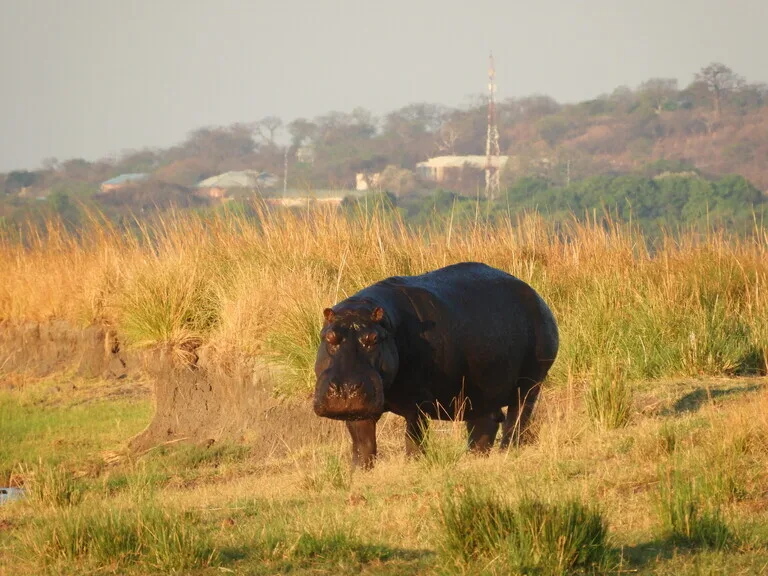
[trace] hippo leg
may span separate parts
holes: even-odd
[[[364,469],[372,469],[375,460],[377,451],[376,442],[376,419],[365,419],[367,420],[346,421],[346,425],[350,433],[352,440],[352,462],[354,467],[360,467]]]
[[[410,457],[417,456],[424,453],[424,447],[423,443],[425,434],[429,426],[429,419],[422,411],[418,410],[406,416],[406,427],[405,442],[406,454]]]
[[[499,427],[499,422],[495,413],[478,418],[467,420],[466,425],[469,436],[469,447],[471,451],[479,453],[488,453],[494,444],[496,435]]]
[[[540,363],[536,362],[534,366],[526,370],[522,370],[518,379],[518,387],[513,398],[511,397],[502,431],[501,449],[506,449],[512,441],[517,446],[529,440],[527,433],[531,415],[540,391],[540,383],[544,378],[553,362]]]

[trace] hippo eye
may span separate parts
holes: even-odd
[[[341,343],[341,338],[339,334],[332,330],[327,332],[325,338],[327,342],[333,346],[337,346]]]
[[[364,347],[369,349],[374,347],[378,342],[377,334],[374,332],[370,332],[361,336],[359,340]]]

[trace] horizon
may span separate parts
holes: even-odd
[[[167,148],[181,142],[193,130],[208,126],[224,126],[274,115],[285,121],[362,107],[379,116],[409,104],[426,102],[455,107],[486,90],[488,53],[493,51],[496,62],[499,101],[542,93],[562,103],[582,102],[627,85],[633,89],[650,78],[676,78],[682,88],[691,83],[696,72],[711,62],[720,61],[751,82],[767,81],[756,55],[768,51],[768,39],[759,30],[768,9],[758,0],[683,2],[671,7],[659,0],[620,9],[607,0],[591,0],[590,10],[554,0],[531,7],[498,5],[498,17],[488,19],[488,10],[450,10],[460,4],[429,2],[413,5],[397,0],[385,10],[336,1],[319,5],[296,0],[277,6],[263,2],[183,3],[173,0],[154,7],[148,3],[108,5],[92,0],[77,0],[62,6],[54,0],[36,0],[11,6],[0,26],[0,67],[4,78],[12,78],[0,95],[0,171],[39,168],[45,158],[95,160],[116,157],[130,150]]]

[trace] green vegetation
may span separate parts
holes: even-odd
[[[256,196],[279,202],[283,187],[256,189],[231,188],[224,199],[208,197],[195,186],[205,178],[233,170],[259,170],[282,176],[286,151],[289,159],[287,197],[341,198],[356,188],[358,175],[367,181],[373,197],[384,196],[394,199],[406,223],[418,226],[436,223],[440,216],[451,213],[456,221],[471,221],[479,216],[514,214],[533,208],[556,220],[606,210],[619,219],[636,221],[654,235],[660,225],[675,231],[717,222],[741,233],[752,229],[752,210],[763,216],[768,177],[763,159],[768,151],[765,113],[768,108],[768,92],[763,84],[746,82],[725,65],[714,63],[701,69],[687,87],[679,87],[676,80],[653,77],[633,90],[625,86],[586,102],[563,105],[544,95],[510,99],[497,103],[502,154],[511,157],[502,173],[502,198],[479,208],[476,198],[485,189],[482,167],[449,170],[438,183],[419,171],[418,163],[437,155],[477,155],[485,151],[487,109],[483,101],[467,108],[453,109],[427,103],[411,104],[378,118],[360,107],[348,113],[334,112],[312,119],[299,118],[284,124],[280,118],[268,117],[254,123],[196,129],[182,143],[167,149],[130,151],[112,161],[46,160],[40,171],[19,170],[0,175],[0,225],[14,230],[31,220],[40,226],[54,214],[75,229],[87,223],[87,211],[99,210],[119,227],[130,228],[154,213],[180,209],[210,213],[224,207],[248,212],[248,205]],[[138,172],[151,175],[148,180],[101,192],[100,184],[114,176]],[[281,132],[291,137],[287,151],[277,144]],[[345,207],[359,203],[353,198],[345,201]]]
[[[527,574],[532,573],[554,575],[569,574],[578,568],[596,569],[605,563],[609,555],[606,524],[598,511],[584,506],[576,501],[545,503],[527,497],[515,505],[508,504],[475,488],[467,488],[457,495],[450,493],[443,501],[440,508],[443,534],[442,552],[449,566],[457,564],[498,564],[513,573]]]
[[[613,429],[626,426],[630,420],[632,408],[632,392],[621,367],[611,366],[599,366],[591,380],[586,391],[585,402],[588,415],[599,427],[606,429]]]
[[[173,347],[182,359],[205,358],[208,368],[236,372],[268,357],[277,378],[253,391],[270,397],[269,405],[254,404],[253,420],[266,428],[245,431],[241,444],[217,439],[195,447],[169,442],[136,454],[125,449],[127,440],[148,425],[152,409],[145,382],[129,378],[106,382],[61,373],[42,379],[0,368],[0,470],[4,484],[25,487],[28,497],[0,507],[0,573],[256,573],[483,574],[635,573],[640,574],[757,573],[768,561],[764,499],[768,489],[768,399],[764,374],[768,368],[768,234],[758,221],[750,238],[715,229],[648,240],[637,228],[606,218],[552,222],[534,214],[460,221],[456,210],[422,230],[407,227],[390,204],[366,208],[359,203],[346,211],[333,208],[272,211],[257,203],[246,213],[174,214],[126,234],[96,219],[76,233],[52,221],[41,235],[32,229],[0,243],[0,319],[8,325],[59,322],[80,326],[94,322],[110,326],[122,347]],[[467,453],[463,424],[433,422],[420,459],[403,456],[403,420],[387,414],[378,423],[379,462],[371,472],[351,471],[344,425],[315,418],[308,403],[312,363],[322,308],[387,275],[417,273],[466,259],[485,261],[530,282],[551,305],[560,327],[561,349],[535,409],[532,442],[484,457]]]
[[[0,452],[0,484],[5,485],[17,471],[14,466],[23,461],[29,467],[25,473],[33,477],[33,494],[43,502],[67,502],[76,497],[77,491],[72,485],[71,470],[62,466],[65,459],[71,464],[75,461],[86,469],[96,469],[104,466],[97,454],[112,447],[122,439],[139,432],[149,419],[152,408],[149,402],[124,401],[62,402],[57,398],[68,395],[60,382],[46,381],[19,391],[9,391],[0,387],[0,436],[3,440]],[[9,377],[0,374],[0,381]]]
[[[83,507],[64,511],[52,518],[42,518],[33,524],[27,536],[22,542],[23,551],[46,567],[64,570],[78,564],[84,567],[110,567],[117,572],[134,565],[156,573],[173,573],[216,563],[217,555],[211,544],[209,535],[203,533],[195,524],[191,514],[168,513],[151,504],[129,509],[102,506],[92,509]]]
[[[619,220],[634,222],[653,235],[657,235],[662,228],[669,230],[692,229],[703,231],[714,224],[724,227],[737,234],[752,234],[755,226],[755,216],[760,222],[764,218],[768,199],[743,177],[730,175],[716,180],[709,180],[689,172],[659,174],[654,177],[635,175],[611,176],[595,176],[564,187],[555,186],[542,179],[523,178],[508,190],[506,202],[513,213],[528,209],[545,210],[557,220],[567,220],[573,214],[609,212]]]
[[[702,489],[696,482],[685,477],[681,471],[674,469],[669,469],[661,471],[659,484],[660,500],[659,508],[663,526],[663,535],[684,543],[696,546],[704,546],[718,549],[727,546],[732,540],[733,536],[716,505],[710,504],[710,509],[704,508],[707,504],[702,494]]]
[[[45,434],[31,434],[8,461],[13,472],[6,482],[26,488],[28,497],[0,507],[0,572],[75,574],[86,572],[131,574],[166,573],[216,574],[229,571],[259,574],[325,572],[344,574],[574,574],[612,574],[626,570],[639,574],[756,573],[768,560],[766,521],[761,505],[767,486],[764,472],[768,461],[768,399],[765,380],[714,379],[643,383],[644,403],[655,407],[652,412],[636,412],[624,429],[593,431],[585,394],[575,387],[546,386],[536,416],[536,440],[528,445],[483,457],[454,449],[465,442],[462,424],[433,423],[434,438],[424,458],[413,460],[402,455],[402,426],[385,417],[380,431],[380,459],[374,471],[363,473],[350,471],[347,440],[330,439],[283,452],[253,444],[215,443],[209,447],[168,444],[138,455],[124,451],[124,443],[149,417],[145,393],[127,400],[108,393],[115,384],[94,380],[63,388],[59,391],[50,391],[52,381],[27,379],[23,387],[4,391],[4,425],[25,419],[31,399],[46,416]],[[99,426],[117,410],[137,414],[132,426]],[[65,436],[90,437],[91,445],[85,458],[79,446],[55,441]],[[297,433],[287,425],[283,439],[296,447]],[[71,413],[85,417],[72,426]],[[273,411],[271,422],[283,422]]]

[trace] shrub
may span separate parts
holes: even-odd
[[[588,415],[596,425],[604,429],[613,429],[622,427],[627,425],[631,417],[632,401],[632,392],[626,378],[625,371],[620,367],[612,366],[608,368],[603,368],[595,373],[586,392],[586,404]]]
[[[703,481],[696,482],[685,477],[679,469],[662,469],[660,474],[659,493],[659,508],[663,530],[663,536],[688,545],[719,549],[727,547],[732,540],[732,535],[715,504],[705,508],[701,486]]]
[[[597,566],[605,562],[609,554],[606,523],[598,510],[573,500],[561,502],[544,502],[526,497],[512,506],[489,493],[473,488],[466,488],[462,493],[445,495],[440,508],[442,536],[442,551],[449,562],[466,565],[478,561],[488,562],[498,558],[508,570],[515,570],[521,573],[565,574],[577,569]]]

